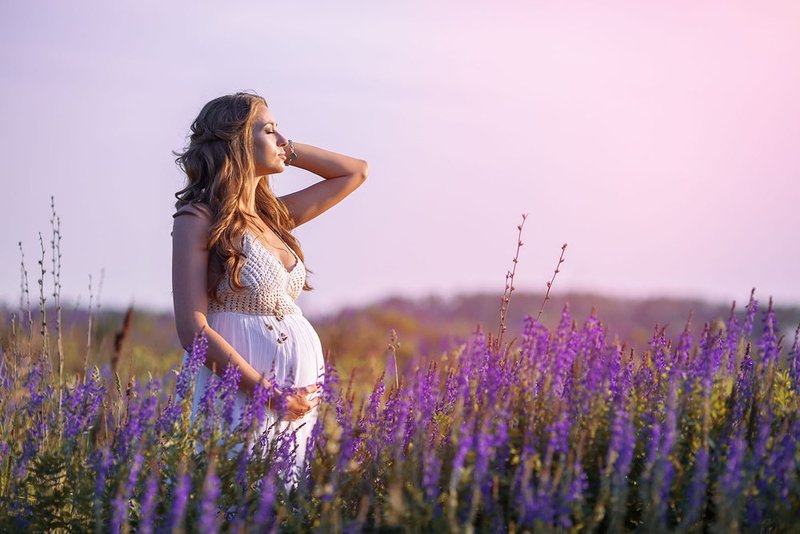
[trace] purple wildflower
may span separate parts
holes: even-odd
[[[273,526],[274,520],[275,484],[275,472],[271,469],[267,471],[261,482],[259,504],[255,519],[255,529],[261,532],[267,532],[271,530]]]
[[[766,367],[771,361],[777,361],[779,351],[778,342],[778,338],[776,333],[779,329],[773,308],[772,297],[770,297],[767,311],[765,312],[763,320],[763,333],[759,341],[759,346],[762,356],[762,361]]]
[[[439,481],[442,465],[442,461],[436,448],[428,447],[423,453],[423,479],[422,483],[426,498],[438,508],[437,501],[440,494]]]
[[[800,393],[800,326],[799,324],[796,330],[793,344],[788,358],[789,364],[789,373],[792,380],[795,393]]]
[[[568,413],[565,411],[559,415],[557,420],[547,427],[546,432],[549,437],[547,448],[553,455],[557,454],[566,455],[568,451],[568,447],[569,433],[571,424]]]
[[[153,530],[156,500],[158,496],[158,490],[159,476],[156,471],[152,471],[147,479],[141,505],[141,520],[138,527],[139,534],[152,534]]]
[[[172,507],[168,523],[165,530],[170,532],[179,527],[183,522],[192,482],[191,477],[189,473],[183,473],[178,476],[178,481],[173,494]]]
[[[755,317],[758,309],[758,301],[754,298],[755,288],[753,288],[751,292],[749,303],[746,307],[746,313],[744,323],[741,330],[742,337],[746,338],[751,335]]]
[[[99,381],[99,373],[95,372],[90,375],[88,380],[85,384],[78,382],[73,389],[68,389],[62,403],[65,425],[64,436],[67,441],[86,431],[97,415],[102,404],[105,387]]]
[[[740,430],[730,442],[723,472],[720,478],[719,483],[721,491],[728,497],[725,500],[728,505],[733,504],[737,501],[741,489],[742,475],[742,467],[746,446],[746,442]]]
[[[202,498],[199,505],[200,518],[199,523],[199,531],[211,533],[219,531],[220,525],[217,516],[217,501],[220,495],[219,480],[216,472],[213,458],[208,467],[203,488]]]
[[[95,451],[92,455],[90,462],[93,465],[95,473],[95,490],[94,505],[96,518],[99,522],[102,512],[102,507],[106,491],[108,473],[112,463],[112,456],[108,448],[103,447]]]
[[[229,429],[233,426],[234,422],[236,404],[235,398],[238,392],[238,387],[241,377],[241,371],[237,365],[229,363],[224,371],[222,383],[222,392],[220,396],[220,400],[223,405],[222,419],[224,428]]]
[[[694,523],[701,517],[704,512],[706,501],[707,484],[709,464],[709,448],[705,445],[699,449],[695,459],[691,481],[689,486],[686,500],[687,506],[684,514],[683,523],[686,528],[690,527]]]
[[[686,370],[690,358],[690,354],[693,337],[691,333],[691,314],[685,325],[684,329],[679,338],[674,358],[672,362],[672,372],[682,372]]]
[[[736,317],[735,311],[736,303],[737,302],[733,301],[729,318],[726,324],[725,348],[728,354],[727,367],[728,374],[730,375],[734,373],[737,356],[739,337],[741,332],[741,328]]]

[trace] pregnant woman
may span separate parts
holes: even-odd
[[[218,97],[205,105],[191,127],[188,145],[175,160],[187,176],[187,186],[178,193],[174,217],[172,270],[174,309],[177,332],[183,347],[191,347],[195,335],[202,330],[208,337],[207,360],[198,375],[192,412],[194,418],[213,369],[221,376],[229,362],[242,372],[233,412],[238,420],[247,399],[261,380],[266,385],[274,372],[276,386],[287,395],[284,412],[276,413],[277,403],[270,400],[265,425],[274,434],[288,430],[297,433],[297,458],[290,484],[295,485],[304,461],[306,442],[317,419],[320,388],[324,380],[325,365],[320,339],[295,302],[301,290],[308,290],[304,255],[292,231],[340,202],[366,180],[368,169],[365,161],[287,139],[279,132],[276,119],[263,97],[248,92]],[[270,188],[269,176],[283,172],[291,164],[325,178],[304,189],[278,198]]]

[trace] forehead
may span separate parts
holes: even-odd
[[[276,120],[273,114],[270,109],[262,105],[259,105],[255,115],[255,122],[257,127],[262,127],[269,123],[276,124]]]

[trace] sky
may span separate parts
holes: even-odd
[[[189,126],[205,103],[220,95],[251,89],[266,98],[286,137],[369,161],[369,179],[339,205],[295,230],[305,255],[313,291],[303,293],[297,302],[308,316],[397,295],[416,297],[490,291],[501,295],[517,244],[517,227],[526,212],[515,289],[543,292],[565,243],[569,245],[552,291],[592,291],[627,297],[671,296],[744,303],[753,287],[762,301],[772,296],[778,305],[800,305],[800,208],[800,68],[800,4],[792,1],[534,2],[417,1],[387,2],[147,2],[3,2],[0,6],[0,153],[3,159],[0,222],[0,301],[17,305],[21,291],[21,241],[33,302],[38,301],[39,233],[44,237],[46,266],[51,270],[51,195],[61,222],[61,300],[86,307],[90,294],[104,306],[171,310],[171,231],[175,197],[184,180],[170,152],[184,147]],[[292,167],[270,180],[278,196],[306,187],[322,178]],[[52,274],[47,272],[45,289],[52,293]]]

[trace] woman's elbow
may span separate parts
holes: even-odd
[[[366,180],[368,176],[369,170],[369,166],[367,161],[365,160],[360,160],[360,169],[358,173],[358,175],[361,179],[362,182]]]
[[[193,320],[189,320],[185,321],[176,321],[176,325],[177,335],[183,348],[190,348],[193,346],[196,336],[202,332],[204,332],[207,327],[207,323],[205,321]]]

